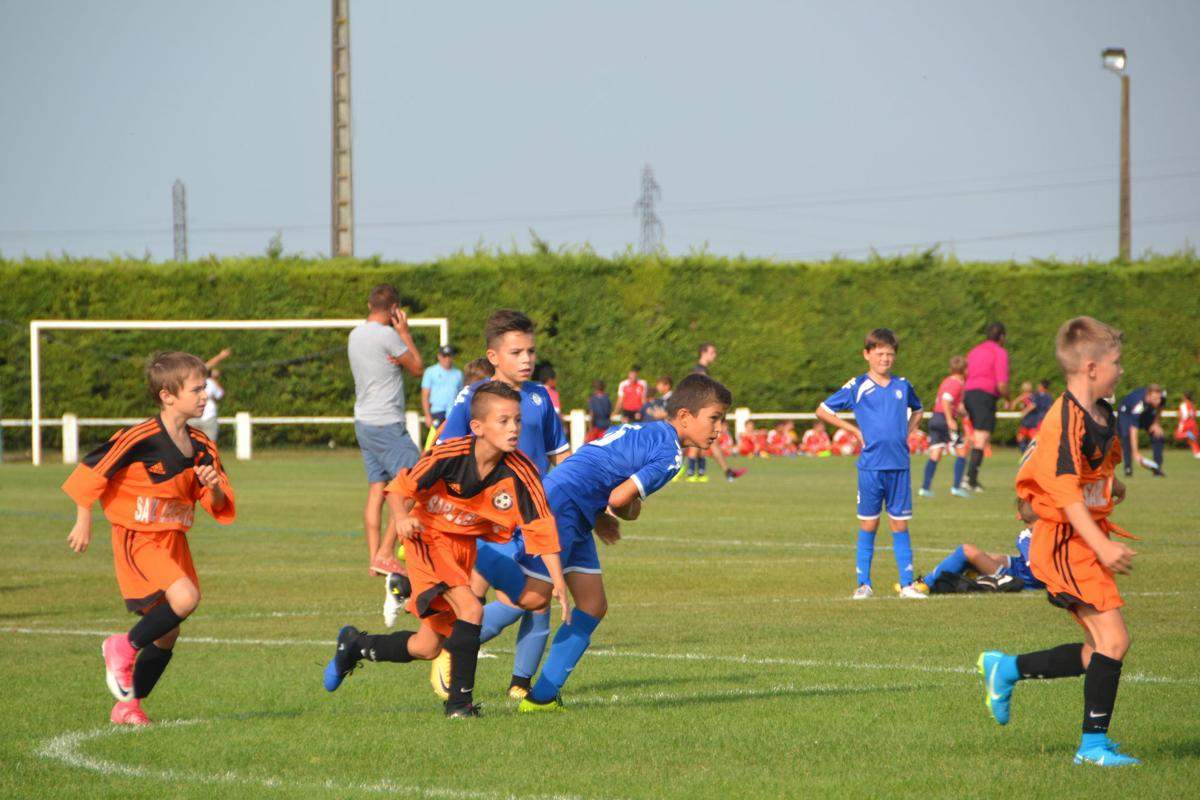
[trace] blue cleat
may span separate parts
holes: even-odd
[[[1074,763],[1078,765],[1085,764],[1107,767],[1134,766],[1143,763],[1138,759],[1119,752],[1119,745],[1105,737],[1100,741],[1083,743],[1075,755]],[[1084,737],[1092,735],[1088,734]]]
[[[1017,680],[1007,675],[1008,670],[1004,669],[1006,659],[1014,658],[1000,651],[986,651],[981,653],[977,661],[977,668],[984,680],[985,687],[985,704],[992,715],[1000,725],[1006,725],[1010,718],[1010,703],[1012,692]]]
[[[348,625],[341,628],[337,637],[337,648],[334,655],[325,668],[323,678],[324,688],[329,692],[337,691],[345,678],[357,667],[361,657],[354,647],[354,642],[361,632],[353,626]]]

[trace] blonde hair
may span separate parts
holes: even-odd
[[[1096,360],[1110,352],[1120,350],[1123,340],[1123,332],[1090,316],[1080,316],[1067,321],[1060,328],[1056,337],[1056,357],[1064,372],[1069,374],[1079,370],[1085,360]]]
[[[204,378],[208,377],[209,371],[205,362],[195,355],[180,351],[158,352],[150,361],[146,370],[149,391],[154,402],[161,404],[160,392],[164,389],[172,394],[177,394],[182,390],[184,382],[191,376],[197,374]]]

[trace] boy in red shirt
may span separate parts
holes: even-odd
[[[1183,392],[1181,402],[1178,408],[1178,421],[1174,436],[1177,441],[1187,441],[1191,448],[1194,457],[1200,459],[1200,432],[1197,425],[1196,409],[1190,392]]]
[[[91,542],[91,506],[97,499],[112,527],[112,545],[117,581],[127,609],[142,616],[128,633],[106,637],[102,646],[108,688],[117,701],[110,714],[112,723],[128,725],[150,724],[139,702],[150,694],[171,660],[180,625],[196,608],[200,599],[199,582],[185,535],[193,522],[196,501],[221,524],[233,523],[236,515],[232,490],[212,439],[186,422],[200,417],[208,400],[205,387],[208,371],[204,361],[189,353],[166,352],[155,355],[147,369],[149,388],[161,407],[157,416],[115,433],[107,442],[86,456],[61,487],[77,504],[77,519],[67,541],[74,552],[84,553]]]
[[[648,386],[645,380],[639,378],[640,366],[631,367],[625,380],[621,381],[618,387],[618,398],[620,414],[625,422],[635,422],[642,419],[642,409],[647,399]]]
[[[801,441],[801,449],[807,456],[823,457],[831,455],[832,442],[823,423],[818,420],[804,434]]]

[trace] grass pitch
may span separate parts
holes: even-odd
[[[1082,680],[1024,683],[1015,694],[1013,723],[1000,729],[986,713],[973,663],[980,649],[1028,650],[1080,639],[1076,626],[1039,593],[897,601],[889,591],[896,572],[891,550],[877,550],[874,573],[879,598],[853,604],[854,473],[850,459],[760,461],[736,484],[673,484],[647,502],[642,520],[624,526],[625,542],[601,551],[612,608],[565,692],[567,714],[519,716],[504,694],[511,665],[512,631],[486,647],[496,658],[481,661],[476,694],[487,716],[473,721],[446,721],[428,687],[426,665],[366,664],[333,696],[321,690],[321,672],[340,624],[381,630],[382,580],[367,577],[359,518],[366,487],[357,452],[270,454],[229,467],[240,502],[239,521],[225,529],[204,517],[190,537],[205,595],[147,709],[158,725],[132,732],[111,728],[99,649],[102,636],[131,626],[115,587],[106,524],[98,517],[91,551],[77,558],[65,546],[74,511],[59,489],[66,467],[0,466],[0,677],[3,681],[0,795],[27,797],[341,797],[372,794],[459,799],[516,797],[653,798],[966,796],[996,794],[1018,797],[1188,797],[1200,772],[1200,608],[1200,540],[1195,509],[1200,490],[1200,463],[1172,452],[1165,481],[1140,471],[1115,519],[1142,536],[1133,576],[1121,579],[1133,640],[1111,734],[1146,765],[1118,771],[1072,766],[1081,712]],[[912,531],[918,567],[928,568],[962,540],[1010,552],[1017,528],[1010,497],[1016,454],[1002,451],[984,467],[985,494],[965,501],[948,496],[949,464],[943,464],[933,500],[917,499]]]

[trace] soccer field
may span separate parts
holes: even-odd
[[[486,715],[478,720],[446,720],[428,686],[426,665],[366,664],[334,695],[322,691],[321,672],[342,623],[380,631],[383,581],[367,577],[359,516],[366,488],[357,452],[273,454],[228,466],[240,502],[238,523],[222,529],[205,516],[189,534],[205,598],[184,629],[175,660],[145,707],[157,725],[133,732],[109,726],[100,638],[131,626],[114,584],[106,524],[98,521],[91,551],[75,557],[64,543],[75,513],[59,486],[69,470],[63,467],[0,466],[0,630],[4,723],[0,739],[0,793],[7,797],[342,797],[371,794],[440,798],[572,797],[593,798],[890,797],[1186,797],[1200,774],[1200,536],[1195,509],[1200,490],[1200,463],[1173,451],[1164,481],[1139,471],[1114,519],[1141,536],[1134,574],[1121,580],[1134,642],[1122,681],[1111,735],[1146,764],[1120,771],[1072,766],[1082,711],[1082,679],[1024,683],[1015,690],[1012,723],[1001,729],[988,716],[974,662],[980,649],[1030,650],[1081,639],[1079,629],[1042,594],[935,597],[925,602],[894,599],[895,566],[890,549],[876,550],[874,601],[853,602],[854,462],[842,459],[757,461],[738,483],[673,484],[651,499],[619,545],[601,550],[611,610],[564,692],[567,714],[522,716],[504,695],[511,666],[512,630],[486,646],[475,690]],[[927,569],[962,540],[1010,552],[1017,529],[1010,489],[1017,456],[1002,450],[982,471],[988,492],[965,501],[948,496],[949,463],[942,465],[935,499],[916,499],[913,538],[918,568]]]

